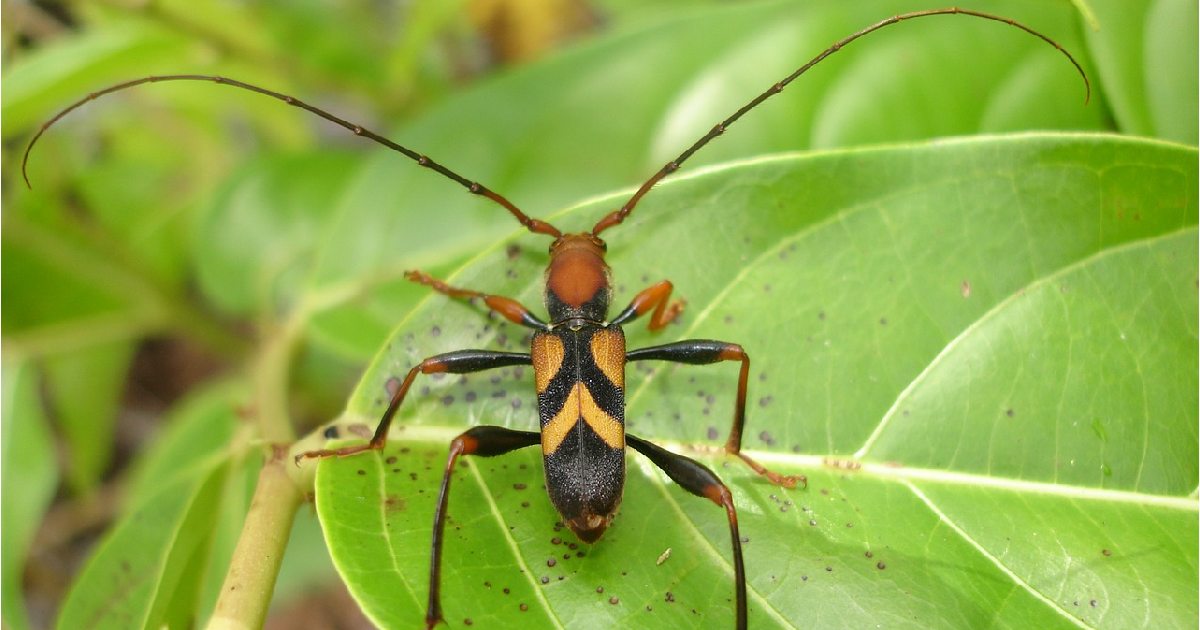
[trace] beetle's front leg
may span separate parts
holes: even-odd
[[[499,314],[514,323],[538,330],[549,330],[548,325],[533,315],[530,310],[515,300],[503,296],[488,294],[473,290],[453,287],[421,271],[406,271],[405,278],[413,282],[427,286],[438,292],[451,297],[468,299],[473,298],[480,298],[490,310]]]
[[[725,447],[726,452],[737,456],[758,474],[764,476],[773,483],[787,487],[794,487],[799,483],[808,484],[804,475],[793,476],[780,474],[768,469],[741,451],[741,446],[744,423],[750,360],[743,348],[737,344],[707,340],[688,340],[629,351],[626,356],[626,361],[651,360],[662,360],[690,364],[709,364],[725,361],[740,361],[741,367],[739,374],[734,419]]]
[[[628,306],[611,321],[610,325],[622,325],[654,309],[648,327],[652,331],[659,330],[675,319],[682,311],[687,303],[681,299],[669,304],[669,299],[673,289],[673,284],[668,280],[663,280],[643,290],[636,295]]]

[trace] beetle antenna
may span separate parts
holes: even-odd
[[[952,7],[911,12],[893,16],[858,31],[838,41],[782,80],[776,83],[715,126],[707,133],[673,160],[664,165],[661,169],[643,184],[623,206],[604,217],[593,227],[591,234],[596,237],[603,231],[624,221],[644,195],[659,181],[679,169],[684,162],[705,145],[725,132],[729,126],[767,99],[782,91],[787,85],[811,68],[855,40],[882,28],[907,20],[937,15],[962,15],[1000,22],[1019,29],[1042,40],[1055,48],[1066,57],[1082,77],[1085,87],[1085,105],[1090,101],[1090,82],[1082,67],[1071,54],[1053,39],[1017,21],[997,15]]]
[[[433,170],[466,188],[468,192],[485,197],[505,208],[525,227],[532,232],[558,238],[562,233],[551,224],[528,216],[504,197],[477,182],[467,179],[425,155],[412,150],[374,132],[291,96],[237,80],[219,76],[187,74],[175,74],[144,77],[116,84],[92,93],[66,107],[42,125],[30,142],[23,155],[21,169],[27,187],[32,188],[27,172],[27,163],[31,152],[38,141],[47,130],[71,112],[83,105],[102,96],[148,83],[175,81],[204,81],[233,87],[268,96],[307,111],[348,130],[355,135],[367,138],[392,150],[401,153],[421,166]]]

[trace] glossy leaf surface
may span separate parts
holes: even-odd
[[[745,537],[753,623],[760,627],[843,625],[1103,627],[1185,626],[1195,617],[1196,551],[1196,153],[1173,145],[1101,136],[1023,135],[764,159],[716,169],[666,183],[608,241],[619,306],[648,283],[669,277],[690,304],[681,322],[655,337],[640,322],[627,327],[631,348],[683,338],[714,338],[740,342],[754,359],[746,447],[782,471],[809,474],[809,490],[781,490],[722,457],[707,457],[735,492]],[[538,452],[532,451],[469,462],[455,473],[446,550],[445,607],[451,626],[608,625],[711,627],[732,624],[728,530],[720,510],[677,489],[633,455],[622,511],[601,543],[575,548],[543,494]],[[321,463],[317,503],[335,562],[369,616],[385,627],[410,627],[424,612],[432,505],[448,439],[473,423],[536,429],[530,368],[418,379],[387,452]],[[732,414],[736,368],[630,364],[627,421],[631,433],[676,445],[721,444]],[[476,306],[434,296],[403,320],[360,384],[344,421],[373,426],[386,402],[387,386],[424,356],[465,347],[520,350],[526,331],[484,316]],[[449,278],[453,283],[516,297],[536,310],[545,247],[536,238],[520,234],[486,251]],[[611,201],[571,209],[554,220],[566,230],[590,223]]]

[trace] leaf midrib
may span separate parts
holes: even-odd
[[[909,480],[927,481],[957,486],[980,487],[1082,500],[1099,501],[1155,507],[1200,513],[1200,497],[1194,492],[1188,495],[1167,495],[1026,480],[946,470],[899,466],[890,463],[868,462],[855,462],[851,474],[866,476],[890,483],[903,483]],[[810,469],[849,470],[840,464],[846,458],[833,454],[809,455],[742,449],[745,453],[761,463],[780,465],[798,470]],[[445,445],[462,432],[462,427],[453,425],[406,425],[390,434],[391,443]],[[714,457],[721,454],[709,444],[677,441],[655,441],[672,452]],[[338,424],[362,424],[373,426],[376,418],[347,412],[339,419]],[[659,480],[658,485],[665,487],[666,483]]]

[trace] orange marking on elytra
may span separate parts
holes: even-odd
[[[564,349],[561,339],[552,335],[539,335],[534,338],[531,348],[531,355],[535,378],[536,393],[540,394],[544,392],[561,367],[564,357]]]
[[[576,425],[580,418],[611,448],[622,449],[625,445],[623,425],[599,407],[586,387],[582,382],[576,382],[562,408],[542,429],[542,449],[544,455],[550,455],[557,450],[566,436]]]
[[[614,330],[606,329],[601,329],[596,331],[591,340],[591,349],[593,360],[608,380],[624,391],[625,341],[623,335]]]

